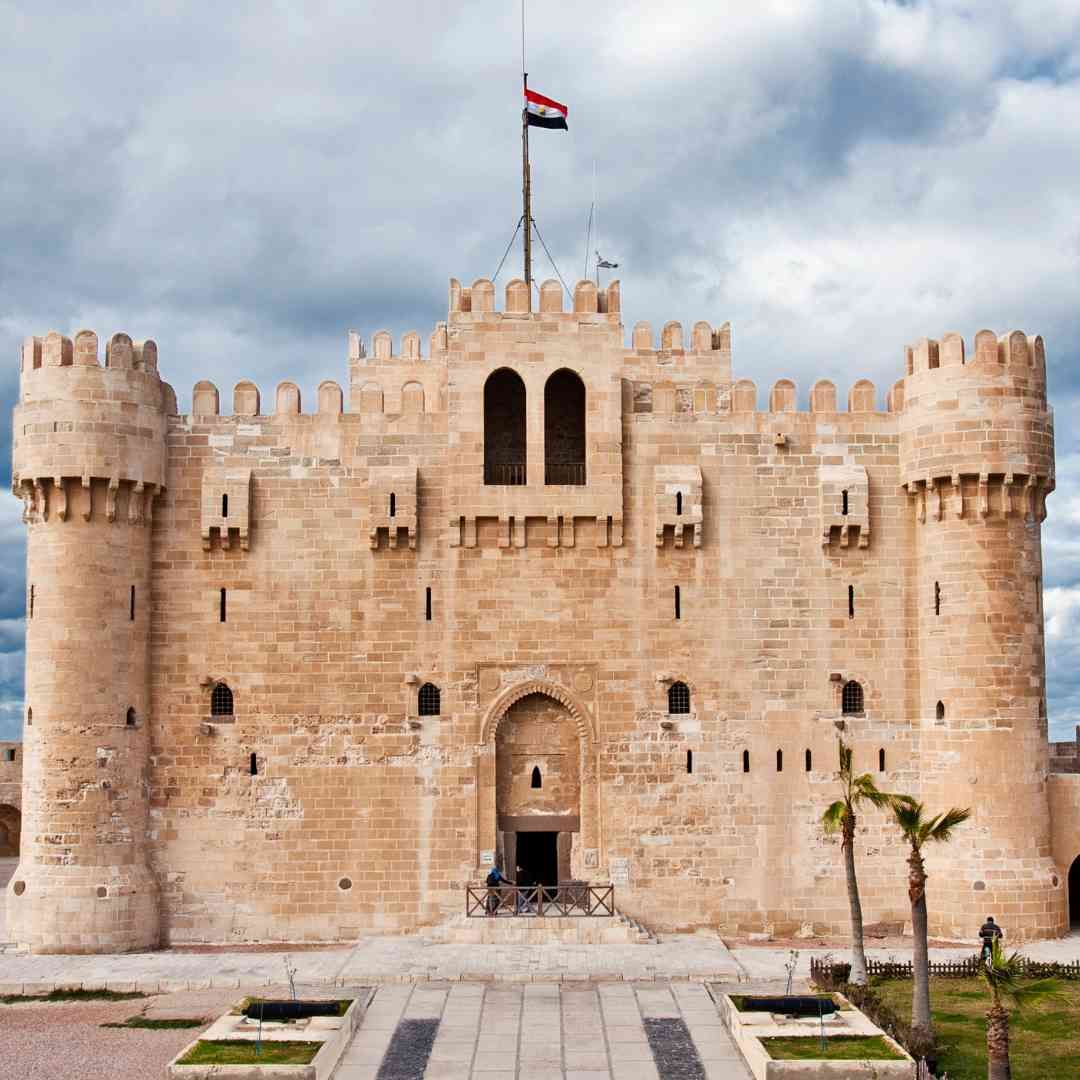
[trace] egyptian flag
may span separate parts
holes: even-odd
[[[528,125],[542,128],[568,130],[567,117],[568,107],[525,87],[525,106]]]

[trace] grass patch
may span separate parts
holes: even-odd
[[[161,1030],[168,1030],[185,1029],[201,1027],[207,1022],[205,1018],[167,1018],[155,1019],[140,1015],[129,1018],[122,1022],[113,1022],[103,1023],[99,1026],[103,1028],[123,1028]]]
[[[1012,1011],[1010,1018],[1010,1054],[1013,1080],[1052,1080],[1080,1076],[1080,982],[1056,981],[1056,997],[1026,1003],[1021,1012]],[[938,1073],[947,1071],[951,1080],[985,1080],[987,1069],[985,1015],[990,1003],[990,996],[978,979],[933,978],[931,982],[931,1000],[934,1023],[939,1045]],[[874,991],[905,1020],[910,1018],[912,980],[873,979]]]
[[[826,1050],[822,1050],[821,1040],[818,1036],[767,1037],[760,1040],[772,1060],[904,1060],[904,1056],[893,1047],[881,1036],[832,1035],[826,1037],[825,1044]]]
[[[183,1065],[212,1064],[268,1065],[273,1064],[309,1064],[325,1043],[320,1042],[262,1042],[260,1055],[256,1056],[256,1042],[232,1040],[199,1040],[177,1064]]]
[[[737,1011],[741,1013],[745,1011],[745,1003],[748,998],[765,996],[775,997],[780,995],[768,994],[730,994],[728,995]],[[850,1011],[853,1007],[838,994],[822,993],[813,996],[832,1002],[839,1011]],[[797,995],[803,997],[812,996],[808,994]]]
[[[98,1001],[117,1001],[146,998],[146,994],[139,992],[121,992],[105,990],[69,989],[56,989],[45,995],[26,995],[20,994],[0,995],[0,1003],[5,1004]]]
[[[243,1015],[248,1006],[260,1004],[260,1001],[280,1000],[282,999],[266,999],[255,997],[247,996],[235,1007],[231,1011],[231,1015]],[[353,1003],[355,999],[340,999],[336,1001],[337,1009],[336,1016],[343,1017]],[[290,1023],[293,1021],[282,1021]]]

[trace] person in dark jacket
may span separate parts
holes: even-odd
[[[991,953],[994,940],[999,940],[1003,938],[1003,931],[995,922],[993,916],[988,916],[986,921],[980,929],[979,936],[982,943],[980,959],[980,963],[985,963]]]

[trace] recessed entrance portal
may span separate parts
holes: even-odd
[[[14,857],[19,855],[19,850],[21,823],[20,811],[13,806],[5,804],[0,804],[0,857]]]
[[[1070,924],[1073,929],[1080,929],[1080,855],[1073,862],[1069,870],[1068,881],[1069,908]]]
[[[530,886],[534,885],[555,886],[559,881],[557,841],[559,833],[554,832],[518,832],[516,838],[516,859],[520,870],[516,879],[518,886]]]

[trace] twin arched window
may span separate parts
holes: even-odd
[[[219,682],[214,685],[211,694],[211,715],[221,717],[225,716],[232,717],[234,713],[234,702],[232,690],[223,682]]]
[[[679,681],[672,683],[668,691],[668,714],[688,714],[690,710],[690,690],[686,683]]]
[[[524,382],[517,373],[507,368],[501,368],[489,375],[484,388],[484,483],[488,485],[524,485],[527,481],[526,391]],[[548,378],[544,394],[545,485],[583,485],[586,481],[586,399],[584,384],[578,375],[569,369],[559,369]]]
[[[441,704],[441,696],[439,688],[429,682],[423,684],[418,691],[418,716],[440,716]]]

